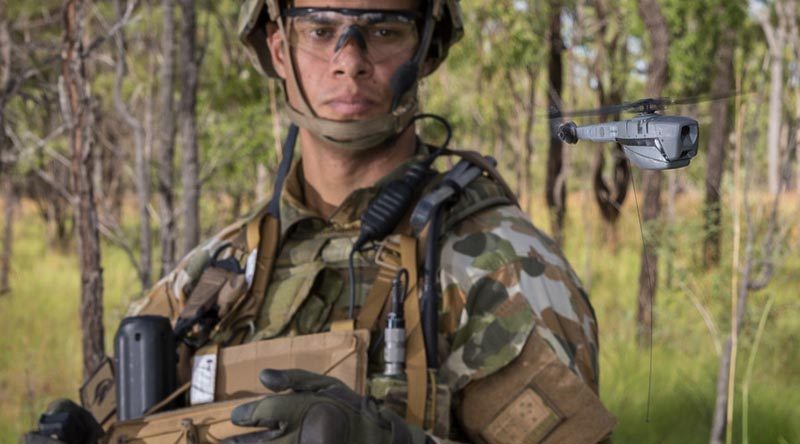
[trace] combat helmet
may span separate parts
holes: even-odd
[[[298,84],[294,59],[288,49],[288,45],[284,45],[288,68],[285,82],[300,93],[298,110],[289,105],[286,110],[293,123],[310,131],[333,145],[352,150],[360,150],[376,146],[402,132],[410,123],[418,111],[417,86],[420,79],[436,69],[446,57],[451,46],[463,37],[463,20],[458,0],[423,0],[424,9],[423,22],[415,55],[398,69],[390,82],[393,96],[391,111],[381,116],[365,120],[351,121],[338,121],[322,118],[316,115]],[[271,22],[277,24],[279,32],[283,33],[284,41],[288,41],[286,27],[286,9],[282,8],[283,0],[245,0],[240,11],[238,31],[239,37],[245,45],[249,56],[258,71],[269,77],[278,78],[267,45],[267,24]]]

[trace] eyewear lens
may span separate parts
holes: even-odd
[[[358,48],[374,63],[378,63],[415,48],[418,42],[417,26],[413,14],[394,12],[376,11],[344,12],[329,10],[303,9],[291,9],[288,14],[289,18],[289,39],[292,46],[324,60],[333,60],[347,45],[353,45]]]

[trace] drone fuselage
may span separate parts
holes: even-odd
[[[696,120],[681,116],[665,116],[652,113],[646,113],[627,120],[580,126],[573,123],[568,127],[569,137],[561,139],[567,142],[581,140],[600,142],[617,142],[622,146],[627,157],[640,168],[662,170],[678,168],[688,165],[697,152],[699,137],[699,127]]]

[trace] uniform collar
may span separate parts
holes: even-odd
[[[308,224],[314,229],[320,229],[330,226],[336,229],[358,229],[360,225],[360,217],[367,207],[370,201],[385,184],[399,177],[407,171],[413,163],[418,162],[423,159],[429,154],[430,150],[427,146],[418,141],[416,154],[382,178],[373,186],[354,190],[332,214],[327,221],[315,211],[307,207],[305,203],[303,170],[302,165],[302,158],[295,161],[287,177],[286,182],[281,198],[281,237],[285,237],[289,229],[299,224]]]

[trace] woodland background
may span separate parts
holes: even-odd
[[[614,442],[800,442],[800,348],[800,301],[800,165],[797,155],[800,115],[800,44],[797,0],[463,0],[467,33],[441,68],[422,87],[424,110],[448,116],[454,127],[454,145],[494,155],[535,222],[558,239],[592,297],[601,331],[601,397],[620,420]],[[256,74],[236,37],[238,0],[40,1],[2,0],[0,4],[0,319],[6,333],[0,347],[0,442],[15,442],[19,433],[32,428],[49,401],[62,395],[76,399],[81,380],[112,347],[111,339],[126,307],[198,242],[266,198],[278,162],[277,150],[287,125],[280,87]],[[548,110],[591,108],[659,96],[705,99],[665,111],[695,117],[701,124],[700,153],[688,168],[664,173],[633,171],[613,144],[564,146],[552,138]],[[436,142],[444,136],[436,125],[421,125],[422,138]],[[580,118],[578,124],[631,116]]]

